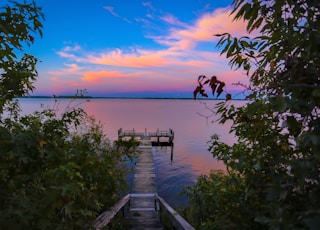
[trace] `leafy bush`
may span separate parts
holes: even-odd
[[[0,90],[0,116],[3,111],[3,107],[16,97],[22,96],[34,89],[33,83],[37,76],[36,66],[38,59],[34,56],[25,52],[24,45],[31,46],[35,41],[35,36],[38,35],[42,36],[42,21],[44,17],[39,6],[38,7],[34,1],[25,0],[22,4],[17,1],[1,1],[0,10]]]
[[[244,221],[239,214],[243,210],[239,203],[238,198],[241,194],[239,187],[243,186],[243,184],[239,177],[237,180],[222,170],[212,170],[209,175],[202,175],[199,177],[195,186],[189,186],[184,189],[183,193],[189,197],[189,205],[183,210],[183,214],[196,229],[230,229],[238,227],[237,221]],[[254,229],[254,226],[248,226],[248,229]]]
[[[34,89],[33,82],[37,76],[36,66],[38,59],[24,50],[25,45],[31,46],[35,41],[35,36],[42,36],[42,21],[44,17],[39,6],[33,1],[24,0],[22,4],[17,1],[6,1],[0,9],[0,136],[0,223],[1,229],[81,229],[95,219],[99,213],[111,207],[119,198],[119,193],[126,188],[126,164],[122,163],[123,154],[118,151],[118,146],[114,146],[103,133],[101,125],[87,115],[82,109],[71,108],[59,115],[54,109],[49,109],[29,115],[23,116],[19,114],[20,110],[18,102],[15,98],[23,96]],[[130,156],[130,151],[125,153]]]
[[[88,117],[81,109],[73,109],[58,116],[53,110],[47,110],[30,115],[20,117],[17,113],[14,119],[4,119],[0,127],[0,165],[0,185],[1,189],[0,196],[0,225],[6,229],[76,229],[81,228],[92,220],[101,212],[112,206],[119,197],[119,192],[125,188],[126,167],[121,162],[122,157],[114,146],[108,141],[103,133],[100,125],[95,122],[93,118]]]
[[[250,33],[254,31],[258,33],[257,37],[245,37],[237,38],[227,33],[219,35],[221,38],[218,45],[229,59],[232,66],[246,70],[251,82],[246,88],[249,100],[245,105],[237,108],[229,101],[218,104],[216,108],[221,122],[232,121],[231,131],[237,136],[237,143],[230,145],[220,142],[217,134],[213,136],[209,149],[216,158],[224,162],[227,168],[226,175],[214,173],[208,177],[200,177],[195,188],[189,188],[187,192],[191,200],[201,199],[191,207],[195,211],[197,203],[202,203],[202,218],[197,226],[209,229],[317,229],[320,224],[320,104],[319,98],[320,86],[320,62],[319,53],[320,41],[319,20],[320,5],[319,1],[249,1],[235,0],[233,13],[236,20],[243,19],[247,24],[247,28]]]

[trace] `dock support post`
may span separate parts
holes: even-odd
[[[171,164],[173,161],[173,141],[171,144]]]

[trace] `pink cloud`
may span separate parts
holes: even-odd
[[[174,15],[168,14],[167,15],[160,18],[163,21],[169,24],[177,26],[177,25],[180,26],[185,27],[188,25],[182,22],[177,18]]]
[[[107,53],[95,54],[89,54],[84,60],[89,63],[95,64],[106,65],[118,66],[135,67],[146,67],[163,66],[169,64],[169,60],[162,54],[157,51],[154,52],[150,51],[145,51],[139,50],[139,54],[133,53],[124,53],[121,49],[116,49]]]
[[[63,76],[73,74],[77,74],[81,73],[82,68],[81,68],[76,64],[63,64],[67,67],[61,70],[56,70],[47,72],[51,75],[52,75],[56,76],[53,78],[56,80],[58,76]]]
[[[156,42],[167,47],[157,50],[148,50],[138,48],[131,52],[125,52],[120,49],[114,49],[110,51],[93,53],[76,54],[76,51],[80,50],[80,47],[75,48],[67,47],[58,52],[60,56],[77,62],[122,67],[135,67],[139,68],[154,67],[159,67],[171,65],[185,65],[187,59],[197,59],[200,64],[203,51],[194,52],[190,57],[189,52],[194,51],[198,44],[202,42],[207,42],[212,43],[213,48],[217,39],[214,34],[225,32],[229,32],[238,35],[244,35],[246,32],[245,24],[239,21],[235,22],[232,22],[229,9],[218,9],[211,13],[204,14],[193,25],[189,26],[185,25],[172,15],[168,15],[162,19],[171,24],[179,24],[184,26],[184,29],[171,28],[168,35],[156,36],[147,36]],[[205,59],[203,63],[208,64],[208,60]]]
[[[94,71],[96,72],[90,71],[92,72],[85,72],[84,71],[83,76],[81,79],[82,81],[94,83],[99,83],[104,80],[110,80],[129,81],[126,79],[129,79],[137,77],[136,74],[126,74],[119,71]]]
[[[167,45],[171,47],[171,49],[179,49],[183,50],[190,49],[194,49],[199,42],[209,42],[214,43],[219,39],[213,35],[227,32],[236,36],[240,36],[249,35],[246,31],[246,24],[241,21],[233,21],[233,17],[230,16],[231,10],[227,8],[224,8],[215,10],[211,13],[207,13],[198,18],[193,25],[187,26],[182,23],[178,23],[179,26],[184,25],[184,29],[176,28],[172,28],[170,34],[166,36],[158,37],[152,37],[156,42]],[[165,20],[171,24],[175,24],[176,19],[171,17],[170,17]]]
[[[204,14],[197,19],[194,24],[186,25],[173,15],[167,15],[161,19],[171,26],[167,34],[163,34],[158,36],[146,36],[146,37],[163,46],[158,49],[149,49],[138,47],[127,50],[123,50],[118,48],[94,52],[85,50],[78,45],[63,47],[57,54],[69,62],[62,69],[47,72],[50,77],[52,86],[63,88],[74,87],[92,88],[92,90],[125,91],[136,91],[145,89],[150,90],[173,90],[177,89],[192,90],[196,83],[197,76],[203,74],[207,76],[217,75],[219,79],[226,82],[228,90],[237,88],[231,84],[240,81],[247,82],[243,72],[231,70],[228,64],[228,60],[220,56],[219,52],[197,50],[197,46],[203,42],[209,43],[214,47],[218,38],[213,35],[217,33],[229,32],[233,34],[241,36],[246,33],[246,29],[245,24],[240,21],[236,22],[232,22],[232,18],[229,17],[230,9],[219,9],[210,13]],[[112,15],[117,16],[113,7],[107,6],[104,8],[109,11]],[[152,6],[150,2],[144,2],[145,6],[151,8]]]

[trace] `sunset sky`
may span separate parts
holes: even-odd
[[[214,34],[228,32],[236,36],[245,36],[245,25],[241,22],[232,22],[232,17],[229,17],[231,0],[220,1],[212,0],[190,0],[186,1],[158,0],[149,1],[129,0],[92,0],[88,1],[54,0],[37,0],[38,5],[42,6],[45,17],[42,39],[36,36],[30,52],[41,60],[38,66],[39,77],[35,84],[36,89],[32,95],[73,95],[77,89],[86,89],[89,96],[134,97],[192,97],[198,75],[205,75],[209,77],[215,75],[227,84],[226,91],[233,93],[236,88],[232,83],[241,82],[245,83],[247,79],[242,71],[231,70],[227,60],[216,47],[218,39]]]

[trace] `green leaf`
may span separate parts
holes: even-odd
[[[316,97],[320,97],[320,88],[318,87],[319,88],[315,88],[312,92],[312,96]]]
[[[301,131],[301,125],[294,116],[288,116],[286,120],[286,121],[288,128],[289,132],[294,136],[295,136],[295,137],[299,135]]]

